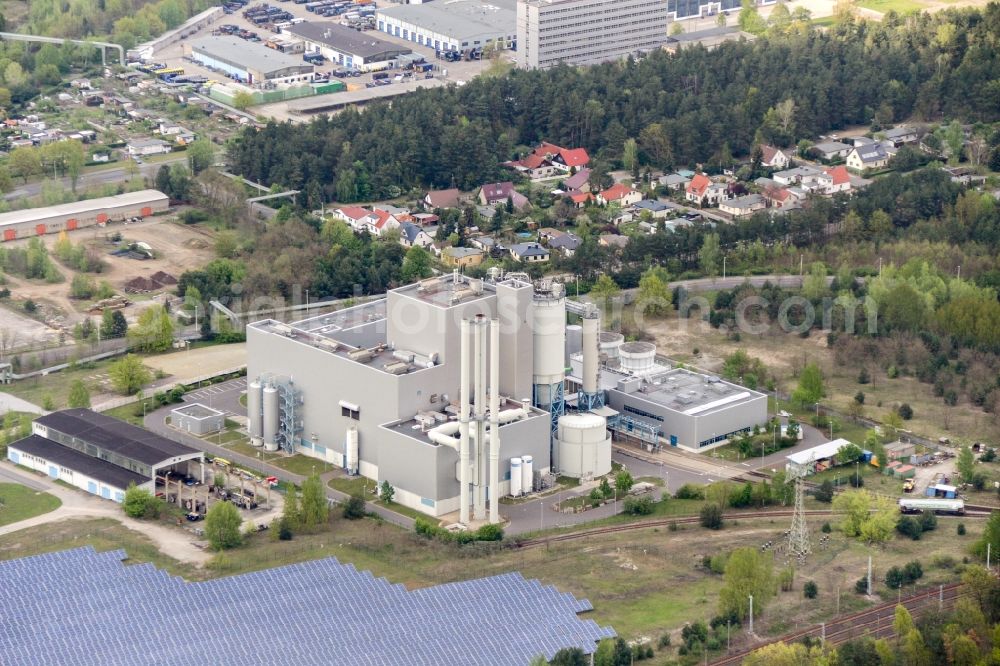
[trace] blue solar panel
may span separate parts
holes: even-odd
[[[513,573],[411,591],[331,558],[203,582],[188,583],[148,564],[126,566],[124,551],[99,553],[89,547],[0,562],[0,663],[7,665],[100,663],[193,665],[229,661],[246,664],[415,665],[439,666],[458,665],[509,666],[528,663],[538,654],[550,658],[562,647],[578,647],[589,653],[601,638],[616,636],[613,630],[577,616],[593,608],[589,602]]]

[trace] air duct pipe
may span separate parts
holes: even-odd
[[[490,448],[489,459],[490,463],[489,500],[489,522],[495,524],[499,522],[498,508],[500,495],[499,490],[499,468],[500,448],[499,415],[500,404],[499,395],[499,320],[494,318],[490,325],[491,336],[490,347],[490,413],[489,442]]]
[[[461,422],[448,422],[428,430],[426,434],[430,440],[438,444],[460,451]],[[516,408],[500,411],[497,417],[497,423],[498,427],[528,416],[529,412],[522,408]],[[488,433],[484,441],[491,441]],[[470,440],[475,436],[470,432]],[[454,437],[459,433],[459,438]]]
[[[460,365],[460,416],[459,427],[460,439],[459,448],[460,468],[459,472],[460,492],[459,504],[460,512],[459,522],[466,525],[470,522],[468,501],[469,483],[469,353],[469,340],[470,326],[468,320],[463,319],[461,323]],[[436,441],[435,436],[436,432],[450,424],[446,424],[430,431],[429,435],[432,441]]]

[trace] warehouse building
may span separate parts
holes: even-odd
[[[411,49],[396,44],[330,21],[324,22],[309,21],[292,25],[283,31],[302,42],[306,53],[319,53],[329,60],[342,66],[367,71],[383,70],[394,66],[398,56],[412,53]]]
[[[574,65],[592,65],[662,48],[668,37],[668,5],[662,0],[518,0],[516,13],[517,43],[517,65],[526,69],[547,68],[562,62]]]
[[[8,445],[7,457],[12,462],[46,474],[52,479],[59,480],[98,496],[118,502],[123,501],[125,491],[131,483],[154,492],[156,476],[172,471],[203,478],[203,453],[135,426],[87,409],[67,409],[43,416],[32,422],[32,435]]]
[[[220,71],[231,78],[248,85],[257,85],[269,82],[278,85],[309,82],[313,79],[314,65],[304,62],[301,58],[285,54],[258,44],[234,37],[214,36],[206,36],[184,44],[185,54],[204,66]]]
[[[483,48],[489,44],[498,43],[502,49],[514,48],[516,43],[516,28],[517,14],[514,0],[450,0],[414,5],[404,5],[378,10],[376,14],[376,26],[379,31],[440,51],[450,51],[465,52]]]
[[[165,194],[155,190],[143,190],[125,194],[45,207],[0,213],[0,227],[4,241],[77,229],[137,217],[146,217],[168,210],[169,200]]]
[[[673,367],[656,356],[656,346],[647,342],[626,342],[620,333],[603,332],[599,344],[601,359],[599,390],[602,394],[603,407],[594,411],[608,418],[609,427],[615,434],[637,439],[649,448],[677,447],[696,452],[702,452],[721,445],[767,422],[767,397],[763,394],[712,376]],[[571,385],[582,384],[583,354],[570,348]]]

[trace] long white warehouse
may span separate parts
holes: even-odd
[[[168,197],[160,191],[148,189],[124,194],[52,206],[19,210],[0,214],[0,225],[4,241],[87,227],[95,224],[100,225],[133,217],[147,217],[167,210],[169,206]]]

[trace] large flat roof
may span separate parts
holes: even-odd
[[[125,489],[133,482],[139,485],[148,482],[150,478],[103,460],[85,454],[38,435],[32,435],[11,444],[10,448],[42,458],[53,464],[61,466],[117,488]]]
[[[643,378],[639,390],[631,394],[688,416],[702,416],[717,410],[748,402],[757,398],[764,397],[761,393],[727,382],[717,377],[693,372],[685,369],[679,368],[656,374],[651,374]],[[609,378],[606,374],[626,379],[631,376],[603,370],[601,380],[602,386],[607,386]]]
[[[156,201],[168,202],[168,197],[160,191],[148,189],[134,192],[39,208],[32,208],[9,212],[0,214],[0,227],[10,225],[34,222],[59,216],[65,216],[70,217],[122,206],[158,202]]]
[[[435,2],[412,5],[401,5],[386,9],[379,9],[377,14],[413,24],[431,32],[434,32],[460,40],[486,35],[498,35],[511,36],[515,34],[517,21],[516,4],[515,0],[440,0]]]
[[[433,79],[419,79],[370,88],[326,94],[289,101],[286,105],[290,112],[302,114],[320,113],[338,110],[351,105],[358,105],[382,99],[392,98],[413,92],[419,89],[429,89],[446,86],[448,82],[434,77]]]
[[[286,28],[287,33],[305,40],[323,45],[339,51],[367,59],[380,55],[386,55],[387,59],[402,54],[412,53],[411,49],[374,36],[371,31],[362,32],[331,21],[306,21]]]
[[[599,640],[616,636],[614,631],[578,614],[594,610],[589,602],[513,572],[411,590],[331,557],[200,582],[187,582],[148,563],[125,565],[128,554],[122,550],[102,552],[86,547],[0,562],[0,617],[4,617],[4,640],[0,642],[0,661],[8,666],[67,664],[200,664],[216,660],[205,655],[208,644],[214,654],[244,655],[239,661],[246,664],[356,666],[360,664],[462,666],[506,666],[529,663],[537,655],[550,660],[561,648],[578,648],[592,654]],[[279,631],[262,631],[261,610],[283,621]]]
[[[199,451],[136,426],[88,409],[66,409],[40,417],[36,420],[38,424],[140,462],[154,466],[170,458],[199,455]]]
[[[246,70],[254,70],[267,74],[295,67],[305,68],[306,71],[313,71],[313,66],[303,61],[301,57],[291,56],[255,43],[234,37],[206,36],[190,41],[193,50],[236,67]]]

